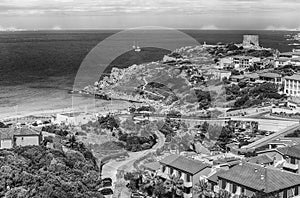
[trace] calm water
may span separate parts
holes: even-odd
[[[1,74],[0,81],[0,110],[8,111],[17,105],[20,110],[29,108],[38,109],[42,107],[46,109],[68,106],[71,102],[70,96],[65,92],[72,87],[74,78],[81,63],[90,50],[103,40],[118,31],[114,30],[106,30],[104,31],[52,31],[30,32],[16,32],[14,33],[0,32],[0,70]],[[292,50],[293,46],[287,45],[294,42],[285,40],[284,35],[293,33],[282,31],[225,31],[191,30],[185,30],[184,32],[191,36],[201,43],[206,42],[209,44],[215,44],[219,42],[230,43],[228,42],[241,43],[243,34],[258,34],[260,37],[260,44],[265,47],[275,48],[282,52]]]

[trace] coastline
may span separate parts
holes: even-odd
[[[64,104],[57,107],[52,107],[54,108],[49,107],[37,106],[34,107],[29,105],[29,106],[22,107],[19,111],[13,113],[12,111],[15,107],[0,107],[0,121],[7,121],[15,119],[23,118],[29,116],[50,116],[62,113],[78,112],[93,113],[106,114],[112,111],[118,111],[126,109],[132,105],[132,103],[126,101],[118,100],[114,100],[110,101],[97,99],[91,103],[91,100],[87,100],[87,98],[83,97],[76,97],[76,104],[72,105],[68,105]]]

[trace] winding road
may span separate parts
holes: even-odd
[[[158,137],[157,142],[152,148],[147,150],[136,152],[129,152],[129,157],[125,159],[127,160],[121,161],[111,160],[103,166],[102,171],[102,177],[104,178],[109,177],[112,179],[113,183],[113,189],[115,189],[115,183],[117,180],[117,176],[116,178],[118,171],[120,171],[129,172],[134,170],[133,164],[142,157],[152,152],[156,152],[156,149],[160,148],[164,145],[165,141],[165,136],[161,133],[159,131],[155,131],[155,133]]]

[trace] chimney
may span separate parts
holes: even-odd
[[[263,174],[261,176],[261,180],[265,180],[263,179],[265,178]]]
[[[258,170],[259,169],[255,168],[254,172],[258,172]]]

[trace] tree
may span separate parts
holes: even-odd
[[[215,194],[215,198],[231,198],[231,193],[225,190],[222,189],[219,191],[220,192]]]
[[[154,186],[153,194],[157,197],[160,198],[164,198],[165,190],[164,186],[162,182],[160,182]]]
[[[237,99],[235,103],[234,104],[235,107],[240,107],[244,105],[249,99],[249,96],[247,95],[242,96],[241,98]]]
[[[164,183],[165,192],[173,197],[177,196],[176,197],[178,198],[181,197],[183,198],[184,183],[182,179],[178,176],[173,175],[169,175],[169,180],[166,180]]]
[[[197,183],[193,189],[193,193],[197,195],[198,195],[199,198],[211,198],[213,196],[213,192],[212,192],[208,189],[208,185],[206,181],[202,180],[200,180],[199,183]]]

